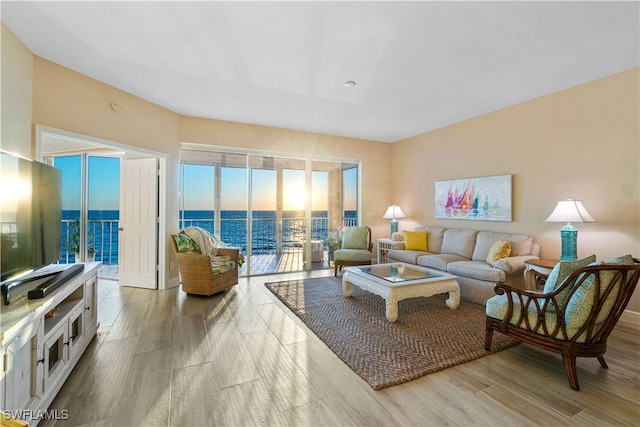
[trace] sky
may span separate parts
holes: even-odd
[[[184,210],[214,210],[213,188],[214,182],[214,167],[203,165],[188,165],[184,170]],[[223,167],[221,173],[221,210],[247,210],[247,182],[246,169],[239,168]],[[276,210],[276,174],[275,170],[259,169],[254,169],[252,179],[252,209],[257,210]],[[305,170],[283,170],[284,195],[283,204],[283,210],[304,210],[305,192]],[[328,209],[329,196],[328,191],[328,173],[315,171],[312,174],[312,211],[323,211]],[[353,173],[347,173],[345,177],[347,191],[345,195],[345,210],[356,210],[356,176],[354,168]]]
[[[203,165],[187,165],[184,169],[184,210],[214,210],[213,188],[214,182],[214,167]],[[247,180],[246,169],[240,168],[223,167],[221,173],[221,210],[247,210]],[[252,173],[252,210],[276,210],[276,170],[254,169]],[[283,210],[304,210],[305,196],[305,171],[299,170],[283,170],[284,195]],[[312,210],[327,210],[328,202],[327,188],[328,184],[328,174],[321,172],[312,172]]]
[[[119,159],[115,158],[89,156],[89,176],[88,180],[89,198],[89,210],[119,210],[120,169]],[[189,210],[214,210],[214,166],[188,165],[184,170],[185,191],[184,198],[184,209]],[[223,167],[221,173],[221,210],[247,210],[247,177],[245,168]],[[78,210],[80,206],[80,170],[81,160],[80,155],[54,158],[54,165],[62,171],[62,210]],[[276,210],[276,174],[275,170],[254,169],[252,179],[253,190],[252,195],[252,205],[254,210]],[[305,194],[305,170],[283,170],[284,191],[283,210],[304,210]],[[312,171],[312,211],[323,211],[328,209],[328,172]],[[356,210],[356,169],[345,172],[345,210]]]
[[[88,205],[89,210],[119,210],[120,170],[120,160],[116,158],[100,157],[89,156],[89,167],[88,188],[89,192]],[[80,156],[54,157],[54,166],[62,170],[62,210],[80,210],[80,204],[81,160]]]

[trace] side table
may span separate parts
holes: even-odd
[[[534,259],[532,260],[525,261],[525,272],[524,270],[525,288],[528,290],[536,290],[538,286],[543,287],[547,278],[556,264],[558,263],[558,259]]]
[[[387,252],[392,246],[396,242],[388,238],[383,238],[381,239],[377,239],[377,264],[386,263]]]

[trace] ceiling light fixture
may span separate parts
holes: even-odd
[[[346,81],[344,84],[345,87],[350,88],[355,86],[357,82],[349,80],[351,81]]]

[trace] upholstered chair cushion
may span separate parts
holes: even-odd
[[[501,259],[509,256],[511,251],[511,242],[507,240],[498,240],[493,243],[490,249],[486,259],[487,263],[493,266]]]
[[[427,235],[427,229],[419,231],[403,231],[405,246],[405,250],[410,250],[421,251],[428,252]]]
[[[344,231],[342,249],[362,249],[366,250],[368,245],[368,227],[349,227]]]
[[[577,269],[585,267],[597,260],[595,254],[590,256],[573,261],[560,261],[551,271],[545,283],[544,292],[545,294],[553,292],[558,287],[559,287],[566,278]],[[563,305],[566,298],[572,287],[566,287],[561,293],[556,296],[556,300],[558,304]]]
[[[524,298],[524,302],[527,309],[527,313],[521,321],[520,327],[526,324],[524,319],[526,319],[534,332],[544,335],[545,327],[547,331],[554,331],[558,325],[557,316],[557,312],[548,310],[544,312],[544,321],[541,321],[534,304],[530,302],[527,298]],[[501,320],[505,318],[508,310],[507,295],[497,295],[487,300],[485,308],[487,316]],[[518,296],[513,293],[513,312],[509,323],[513,325],[518,325],[522,309]],[[582,325],[572,324],[566,324],[566,330],[568,338],[574,338],[579,331]],[[582,332],[575,340],[581,343],[586,341],[586,333]]]
[[[372,255],[371,252],[365,249],[349,249],[347,250],[341,249],[335,251],[334,256],[336,260],[351,262],[357,262],[370,263]]]
[[[544,321],[541,321],[533,303],[527,304],[528,299],[524,299],[527,310],[525,317],[535,332],[544,335],[544,330],[552,331],[556,329],[557,325],[557,315],[555,311],[546,311],[544,314]],[[500,320],[505,319],[508,310],[507,295],[497,295],[487,300],[485,308],[487,316]],[[513,293],[513,312],[509,323],[513,325],[517,325],[522,309],[518,296]],[[574,337],[578,332],[580,328],[573,325],[567,325],[567,333],[568,337]],[[578,342],[585,342],[586,338],[586,334],[582,332],[576,340]],[[524,318],[521,325],[525,324]]]

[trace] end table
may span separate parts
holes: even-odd
[[[558,263],[558,259],[534,259],[525,261],[525,269],[524,273],[525,285],[525,289],[530,290],[535,290],[539,287],[543,287],[547,278],[556,264]]]
[[[377,264],[386,263],[387,253],[389,249],[391,249],[392,245],[396,242],[388,238],[384,238],[380,239],[377,239]]]

